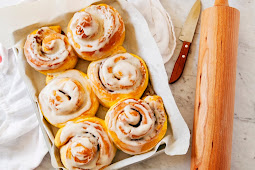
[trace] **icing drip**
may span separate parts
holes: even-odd
[[[108,6],[103,6],[93,5],[88,7],[83,11],[78,12],[74,14],[70,27],[72,34],[68,34],[68,37],[73,46],[75,47],[74,42],[79,44],[80,48],[75,48],[79,52],[99,52],[99,50],[105,46],[114,35],[120,28],[123,22],[118,12]],[[122,32],[124,32],[126,28],[122,27]]]
[[[149,142],[157,136],[165,121],[166,121],[164,109],[160,108],[161,104],[158,100],[154,101],[146,99],[144,101],[139,99],[127,99],[117,104],[111,111],[106,114],[109,116],[108,128],[112,131],[114,131],[120,140],[124,143],[128,145],[128,153],[137,153],[141,152],[142,146]]]
[[[106,165],[110,164],[115,154],[115,151],[111,142],[109,138],[101,125],[93,122],[86,121],[79,123],[68,122],[66,126],[63,129],[60,136],[60,141],[67,144],[62,147],[66,152],[66,168],[71,169],[69,170],[76,169],[100,169]]]
[[[50,82],[40,93],[39,98],[41,109],[47,119],[53,124],[63,123],[69,120],[73,119],[77,117],[86,111],[89,110],[92,104],[90,94],[91,89],[88,85],[88,80],[81,75],[78,71],[74,70],[70,70],[61,74]]]
[[[45,70],[54,69],[60,67],[63,63],[63,62],[70,54],[74,55],[72,51],[71,45],[68,42],[68,41],[67,37],[47,27],[44,27],[40,29],[34,34],[32,34],[28,35],[26,43],[29,43],[28,47],[29,48],[25,50],[25,54],[28,59],[28,62],[30,65],[38,70]]]
[[[129,93],[136,90],[141,84],[145,82],[146,71],[140,60],[128,53],[124,53],[122,54],[118,54],[112,57],[107,58],[96,63],[98,65],[97,70],[98,68],[98,74],[97,81],[101,82],[102,86],[107,90],[113,93]]]
[[[98,21],[95,20],[97,19],[93,19],[91,15],[89,13],[85,12],[79,12],[81,13],[76,13],[74,16],[76,23],[72,25],[72,26],[76,25],[75,30],[76,30],[75,34],[76,34],[78,39],[83,39],[87,38],[90,39],[94,37],[99,30],[99,25]]]

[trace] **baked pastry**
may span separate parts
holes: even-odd
[[[61,160],[64,166],[69,170],[74,169],[91,169],[95,170],[102,169],[111,163],[116,153],[116,149],[108,136],[106,127],[105,126],[105,122],[101,119],[94,117],[90,117],[92,118],[87,118],[78,120],[74,122],[68,122],[65,127],[61,128],[57,133],[55,139],[55,144],[60,150],[60,154]]]
[[[139,57],[133,54],[129,53],[119,53],[107,58],[92,62],[89,66],[87,72],[91,85],[95,92],[102,105],[106,107],[110,107],[111,106],[118,101],[124,98],[140,98],[142,95],[148,84],[148,72],[147,67],[144,61]]]
[[[26,57],[28,63],[35,69],[40,72],[44,74],[56,72],[64,71],[68,69],[74,68],[78,60],[69,42],[67,37],[61,33],[61,26],[51,26],[49,27],[43,27],[33,32],[28,36],[24,46],[24,53]]]
[[[162,99],[158,96],[146,96],[143,100],[137,99],[125,99],[117,103],[109,109],[106,115],[105,120],[108,131],[111,138],[118,148],[124,152],[133,155],[137,154],[141,154],[149,151],[156,146],[159,141],[163,138],[166,132],[167,128],[167,117],[164,108]]]
[[[67,35],[71,44],[80,58],[90,61],[94,61],[108,56],[115,52],[123,43],[125,35],[125,26],[123,21],[120,15],[117,10],[110,6],[105,4],[101,4],[97,5],[93,5],[89,6],[74,14],[73,18],[69,22],[67,30]]]
[[[46,83],[48,83],[40,93],[39,96],[39,103],[41,111],[44,116],[48,122],[57,127],[63,127],[67,121],[80,119],[85,117],[94,116],[98,108],[99,104],[97,98],[88,82],[87,75],[80,71],[76,70],[70,70],[60,73],[49,74],[46,79]]]

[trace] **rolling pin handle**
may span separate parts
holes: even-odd
[[[228,1],[229,0],[215,0],[214,6],[229,6]]]

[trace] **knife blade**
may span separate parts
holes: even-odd
[[[201,10],[201,4],[200,0],[197,0],[194,4],[190,11],[186,20],[182,28],[181,35],[180,33],[179,39],[183,42],[181,50],[173,69],[169,83],[171,84],[177,81],[181,76],[183,72],[184,68],[187,58],[191,43],[193,39],[195,32],[195,31],[200,14]]]

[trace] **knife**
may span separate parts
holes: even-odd
[[[183,72],[184,68],[187,58],[190,47],[195,31],[196,27],[200,14],[201,8],[201,4],[200,0],[197,0],[191,9],[187,18],[182,28],[181,35],[180,33],[179,39],[183,42],[181,50],[177,60],[174,66],[173,73],[172,71],[171,77],[169,83],[171,84],[177,81],[181,76]]]

